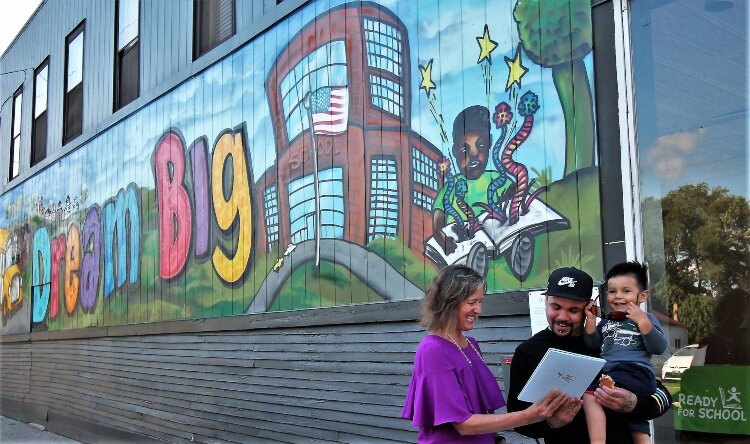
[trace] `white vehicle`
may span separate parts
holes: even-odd
[[[676,352],[669,358],[665,362],[662,368],[662,380],[669,380],[667,379],[677,380],[681,379],[683,373],[691,366],[694,357],[698,349],[698,344],[693,344],[682,348]]]

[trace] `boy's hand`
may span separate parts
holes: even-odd
[[[641,333],[644,334],[648,333],[651,330],[652,324],[645,312],[641,310],[639,306],[631,302],[629,302],[627,308],[626,317],[634,321],[638,326]]]
[[[586,333],[591,334],[595,332],[596,326],[596,312],[598,308],[594,303],[594,301],[590,301],[584,309],[585,317],[586,315],[586,320],[584,328]]]
[[[586,319],[588,320],[595,321],[599,307],[595,305],[594,301],[590,301],[586,306],[584,310],[585,311]]]

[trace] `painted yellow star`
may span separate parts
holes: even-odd
[[[522,62],[520,50],[520,43],[516,51],[513,59],[505,56],[505,61],[509,68],[509,73],[507,81],[505,90],[507,91],[511,88],[514,83],[518,83],[519,89],[521,86],[521,78],[529,71],[526,67],[522,65]]]
[[[424,89],[428,97],[431,90],[436,88],[435,84],[431,78],[431,74],[433,59],[431,59],[426,66],[419,65],[419,68],[422,78],[420,85],[420,89]]]
[[[477,64],[481,63],[486,58],[491,65],[491,54],[495,49],[498,45],[495,41],[491,40],[489,33],[488,27],[485,23],[483,35],[480,37],[475,37],[478,43],[480,48],[480,53],[478,59]]]

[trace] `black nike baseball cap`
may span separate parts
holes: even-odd
[[[550,275],[548,282],[547,288],[543,295],[553,296],[582,301],[588,301],[592,298],[593,280],[591,276],[583,271],[573,267],[565,267],[554,270]]]

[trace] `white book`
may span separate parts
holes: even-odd
[[[524,401],[535,403],[541,402],[552,389],[557,389],[574,398],[580,398],[602,368],[606,361],[602,359],[550,348],[546,353],[519,394],[518,399]]]

